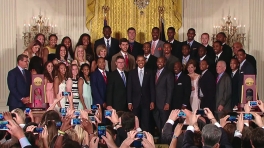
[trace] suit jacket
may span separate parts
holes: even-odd
[[[208,45],[206,46],[207,54],[206,54],[209,58],[214,59],[215,59],[215,53],[212,46]]]
[[[231,58],[228,52],[225,52],[223,51],[218,59],[218,61],[223,60],[221,61],[225,61],[226,65],[226,72],[229,73],[231,72],[230,64]],[[217,63],[218,62],[215,62],[215,66]]]
[[[134,56],[135,60],[136,59],[138,55],[143,55],[144,53],[143,49],[143,45],[135,41],[134,42],[133,46],[129,46],[131,45],[129,43],[128,53]]]
[[[193,42],[190,48],[191,53],[190,51],[190,53],[192,57],[197,58],[198,56],[198,48],[202,45],[200,43],[194,40],[193,41]],[[188,44],[187,41],[185,41],[181,44],[183,45],[187,45]]]
[[[127,92],[126,87],[120,74],[117,69],[114,71],[109,74],[109,75],[107,87],[107,95],[106,102],[108,106],[111,106],[118,111],[126,111],[127,109]],[[127,81],[127,72],[125,72],[126,78],[126,83]]]
[[[101,105],[106,102],[106,92],[107,82],[106,84],[104,78],[102,74],[99,70],[98,68],[92,73],[91,74],[90,80],[91,82],[91,89],[93,100],[93,104],[99,104]],[[109,74],[109,73],[110,72],[105,71],[107,78]]]
[[[159,40],[157,44],[156,45],[154,52],[154,54],[153,55],[158,58],[159,57],[163,56],[163,46],[164,42],[160,40]],[[150,41],[151,46],[152,45],[152,41]]]
[[[106,56],[106,60],[108,61],[109,71],[113,71],[111,70],[111,66],[110,63],[111,65],[112,56],[119,52],[120,50],[119,45],[119,41],[116,39],[111,37],[111,43],[109,51]],[[103,38],[96,40],[94,46],[94,53],[96,53],[96,49],[98,45],[105,45],[107,48],[107,45],[105,43],[104,38]],[[96,57],[97,58],[98,58],[97,54]],[[115,59],[114,60],[115,62]]]
[[[132,103],[133,107],[136,108],[141,104],[146,107],[149,107],[150,103],[151,102],[155,102],[155,83],[153,73],[152,71],[145,68],[144,69],[144,74],[143,78],[142,87],[140,84],[138,68],[135,68],[129,72],[128,78],[127,91],[127,101],[128,103]]]
[[[229,58],[231,59],[233,54],[232,48],[228,45],[225,43],[223,45],[223,50],[226,54],[228,57]]]
[[[22,102],[21,99],[25,97],[29,97],[30,95],[30,91],[31,79],[31,75],[29,71],[25,69],[26,81],[22,73],[18,67],[16,67],[8,72],[7,81],[8,87],[10,92],[8,98],[7,105],[10,106],[20,108],[22,109],[26,107]]]
[[[238,85],[239,81],[239,71],[238,69],[233,77],[231,75],[232,89],[232,94],[231,99],[232,97],[231,103],[231,107],[234,108],[234,106],[238,105],[239,101],[240,103],[239,92],[239,83]]]
[[[136,65],[134,56],[128,53],[127,56],[128,54],[128,58],[129,64],[127,67],[125,63],[125,65],[124,70],[128,72],[129,71],[135,68],[135,64]],[[117,69],[115,68],[117,68],[115,63],[117,55],[118,56],[123,56],[121,52],[122,51],[119,52],[112,57],[111,65],[111,69],[112,71]]]
[[[191,110],[190,101],[190,97],[192,89],[191,80],[191,78],[186,74],[182,72],[181,73],[180,75],[177,80],[178,81],[174,80],[174,85],[173,96],[171,106],[172,106],[171,109],[181,109],[183,103],[184,104],[188,106],[186,107],[190,110]],[[174,79],[170,80],[173,81],[173,80]]]
[[[249,54],[246,54],[246,59],[250,64],[251,62],[251,64],[254,68],[255,70],[256,75],[257,73],[256,59],[254,58],[255,57]],[[233,58],[237,58],[235,54],[233,57]]]
[[[226,73],[224,72],[216,85],[216,110],[220,104],[221,105],[223,106],[225,111],[230,111],[231,109],[231,101],[232,87],[231,80],[230,76]]]
[[[166,56],[167,59],[166,64],[165,66],[168,70],[173,72],[174,70],[174,66],[175,62],[178,62],[180,60],[178,58],[173,55],[171,55],[167,58]]]
[[[178,58],[182,57],[182,52],[181,45],[182,47],[181,42],[177,41],[179,40],[174,39],[174,42],[170,44],[172,44],[172,49],[171,54]]]
[[[215,109],[215,103],[216,85],[214,75],[208,70],[202,75],[201,73],[201,76],[198,82],[198,97],[201,99],[200,108],[204,108],[207,107],[212,111],[216,110]],[[200,91],[202,92],[203,96],[202,98],[201,95]]]
[[[172,72],[164,68],[160,74],[155,85],[156,99],[156,107],[159,109],[163,109],[165,104],[167,103],[170,104],[171,102],[173,90],[173,87],[174,85],[172,80],[174,79]]]
[[[154,72],[157,68],[157,57],[156,57],[152,55],[151,54],[146,62],[145,67],[147,69],[153,70],[152,71]]]

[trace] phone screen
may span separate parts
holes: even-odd
[[[74,113],[75,116],[80,116],[80,111],[78,110],[77,109]]]
[[[72,119],[71,120],[71,125],[80,125],[81,124],[81,120],[78,118],[74,118]]]
[[[0,121],[0,130],[8,130],[7,126],[6,126],[8,123],[8,121]]]
[[[91,109],[93,110],[97,110],[98,108],[98,106],[96,105],[91,105]]]
[[[30,109],[30,108],[26,108],[25,110],[27,115],[28,113],[29,115]]]
[[[178,117],[186,117],[186,114],[182,111],[180,111],[178,115]]]
[[[89,116],[89,119],[93,122],[95,122],[95,117],[93,116]]]
[[[143,139],[141,138],[146,137],[143,132],[139,132],[135,135],[135,138]]]
[[[203,109],[199,109],[198,111],[197,109],[196,115],[201,115],[201,116],[205,115],[205,113]]]
[[[71,92],[62,92],[62,96],[71,96]]]
[[[248,113],[244,113],[243,116],[243,120],[252,120],[253,118],[252,114]]]
[[[63,122],[56,122],[56,127],[61,127],[62,123]]]
[[[98,127],[98,136],[101,140],[102,137],[100,136],[106,136],[106,126],[102,125],[101,125],[99,126]]]
[[[67,111],[66,108],[60,108],[60,112],[62,116],[66,116]]]
[[[0,120],[3,120],[4,118],[2,113],[0,113]]]
[[[105,118],[107,116],[111,117],[112,113],[112,111],[110,110],[105,110]]]
[[[257,103],[259,102],[255,101],[250,101],[249,104],[249,106],[253,107],[257,106]]]
[[[43,129],[43,127],[36,127],[34,130],[35,133],[42,133]]]

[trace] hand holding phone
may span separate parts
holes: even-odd
[[[249,101],[249,106],[253,107],[258,106],[258,102],[256,101]]]
[[[186,114],[182,111],[180,111],[178,115],[178,117],[186,117]]]
[[[67,111],[66,108],[60,108],[60,112],[62,116],[66,116]]]
[[[112,115],[112,110],[105,110],[105,117],[109,116],[110,118]]]
[[[135,138],[142,139],[142,138],[146,138],[146,135],[142,132],[138,132],[135,136]]]
[[[26,114],[29,114],[30,110],[30,108],[26,108],[25,111]]]
[[[198,111],[197,109],[196,115],[199,115],[204,116],[205,114],[205,113],[203,109],[199,109]]]
[[[253,115],[249,113],[243,113],[243,120],[253,120]]]
[[[0,130],[8,130],[7,126],[6,126],[8,123],[8,121],[0,121]]]
[[[34,129],[34,133],[42,133],[43,129],[43,127],[37,127]]]
[[[81,119],[77,118],[73,118],[72,120],[71,118],[71,125],[80,125],[81,123]]]
[[[101,140],[102,138],[102,136],[106,136],[106,126],[104,125],[98,125],[98,136]]]

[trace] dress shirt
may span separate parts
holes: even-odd
[[[101,70],[99,67],[98,69],[103,76],[103,71],[105,75],[107,78],[106,71],[105,70]]]
[[[128,53],[124,53],[123,51],[120,51],[123,57],[124,57],[124,59],[126,54],[128,59]]]
[[[246,60],[245,58],[244,61],[241,62],[239,69],[241,69],[241,68],[245,62]]]
[[[108,41],[110,48],[111,46],[111,36],[109,39],[106,39],[104,36],[104,40],[106,47],[107,45],[107,40],[109,41],[109,43]]]
[[[201,76],[205,75],[203,74],[209,69],[207,69],[203,71],[201,75]]]
[[[182,72],[182,71],[177,74],[174,75],[178,77],[176,78],[179,78]]]
[[[236,73],[238,69],[234,70],[236,71],[232,71],[232,76],[233,78]]]
[[[170,41],[168,40],[169,43],[173,44],[175,40],[174,39]]]
[[[148,58],[149,60],[150,54],[146,55],[148,56],[144,55],[144,56],[146,59],[147,62]]]
[[[125,77],[125,82],[126,80],[126,76],[124,70],[122,71],[117,68],[118,71],[122,79],[122,75],[121,72],[123,72]]]
[[[207,45],[202,45],[206,47],[210,44],[205,44]]]
[[[216,54],[216,58],[217,56],[219,61],[219,58],[221,55],[223,51],[218,54]]]
[[[191,42],[186,41],[188,42],[186,43],[190,45],[190,47],[191,47],[194,41],[193,39]]]
[[[202,61],[205,57],[207,55],[205,55],[199,59],[201,60],[199,61]]]
[[[164,68],[165,67],[161,68],[162,69],[156,71],[159,71],[159,77],[162,72]]]
[[[138,68],[138,76],[140,76],[140,70],[143,70],[142,71],[143,75],[144,73],[144,67],[141,69],[139,67]]]
[[[154,44],[156,49],[156,47],[159,41],[159,39],[157,39],[156,41],[152,40],[151,45],[152,46]],[[152,47],[151,48],[152,49]],[[153,43],[154,42],[154,43]]]
[[[185,57],[183,55],[182,62],[183,64],[185,60],[186,64],[185,62],[186,65],[190,57],[190,55],[189,55]]]
[[[19,139],[20,144],[22,148],[26,147],[27,146],[31,146],[31,145],[26,137],[22,137],[24,138]]]

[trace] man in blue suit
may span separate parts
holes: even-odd
[[[16,108],[19,108],[24,110],[26,107],[25,103],[26,104],[29,103],[30,90],[31,80],[31,75],[29,71],[25,69],[28,67],[28,56],[22,54],[17,57],[17,67],[13,69],[8,72],[7,80],[9,91],[10,91],[7,104],[9,107],[9,111],[11,111]]]
[[[105,108],[106,108],[106,91],[107,79],[108,73],[109,72],[105,71],[105,59],[103,58],[98,58],[97,63],[98,68],[91,74],[91,87],[93,100],[93,104],[99,104]]]

